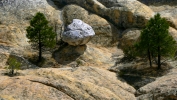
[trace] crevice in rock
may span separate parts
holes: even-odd
[[[71,2],[73,3],[69,2],[69,3],[63,0],[62,2],[57,1],[53,0],[52,0],[56,6],[57,6],[61,9],[63,9],[65,6],[73,4],[81,7],[87,10],[87,11],[97,15],[105,19],[111,23],[115,26],[120,28],[123,29],[125,28],[122,26],[117,25],[116,23],[107,16],[96,13],[88,8],[86,6],[85,8],[83,4],[83,6],[76,3],[77,2]],[[92,2],[86,1],[86,3],[91,4],[92,4]],[[107,8],[106,7],[106,9],[107,9]]]
[[[54,85],[50,83],[46,83],[34,80],[27,79],[29,80],[29,81],[38,83],[51,87],[56,89],[62,92],[71,98],[75,100],[76,100],[73,96],[67,93],[63,88],[58,86],[57,88],[55,85]]]
[[[117,77],[122,81],[126,82],[130,85],[132,86],[137,90],[142,87],[156,80],[156,78],[161,77],[169,73],[171,68],[173,68],[167,64],[163,64],[163,65],[162,69],[159,70],[157,69],[155,64],[154,63],[153,67],[149,67],[147,63],[143,62],[145,63],[140,62],[143,64],[138,65],[138,62],[136,62],[136,64],[127,65],[127,67],[125,63],[124,68],[120,68],[119,72],[117,72]]]

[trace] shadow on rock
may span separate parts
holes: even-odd
[[[156,80],[157,77],[160,77],[165,75],[169,73],[169,71],[172,67],[167,63],[163,63],[162,65],[162,69],[158,70],[157,67],[158,66],[154,63],[153,62],[153,67],[149,67],[149,65],[147,61],[147,59],[135,59],[132,61],[128,61],[124,59],[126,58],[121,58],[123,59],[118,59],[120,60],[116,62],[115,66],[111,67],[109,70],[113,72],[116,72],[117,74],[117,78],[122,81],[126,82],[132,86],[136,89],[138,89],[146,85],[147,84],[152,82]]]
[[[76,46],[72,46],[67,44],[68,45],[64,45],[58,48],[58,50],[57,50],[53,53],[53,57],[59,64],[66,65],[71,63],[72,62],[76,61],[76,59],[80,57],[82,55],[83,55],[86,50],[87,46],[85,45]]]

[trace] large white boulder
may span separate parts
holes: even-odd
[[[92,37],[96,34],[95,33],[91,26],[78,19],[73,19],[73,22],[69,25],[67,27],[63,33],[62,34],[62,40],[68,43],[68,44],[76,46],[77,45],[83,45],[87,43],[88,43],[91,38]]]

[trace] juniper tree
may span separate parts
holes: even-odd
[[[40,63],[42,56],[42,49],[45,48],[50,47],[48,48],[54,47],[56,43],[55,39],[56,37],[56,33],[54,32],[53,31],[52,27],[48,26],[48,22],[49,23],[45,17],[43,13],[38,12],[32,19],[30,22],[30,26],[27,27],[26,32],[27,30],[27,35],[26,35],[29,40],[30,40],[29,42],[36,44],[38,48],[39,52],[38,56],[38,60]]]
[[[163,18],[161,18],[160,14],[157,14],[153,17],[155,18],[151,18],[144,29],[143,29],[141,33],[140,40],[137,44],[137,49],[141,50],[142,55],[144,53],[146,53],[147,54],[150,62],[150,66],[152,66],[151,59],[151,57],[157,57],[158,59],[157,61],[158,69],[161,69],[161,58],[164,57],[174,57],[176,50],[176,43],[173,38],[168,32],[169,26],[168,22]]]

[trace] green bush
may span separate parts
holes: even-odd
[[[17,73],[17,70],[19,70],[21,66],[21,64],[16,58],[12,57],[10,57],[7,62],[8,66],[6,67],[8,71],[8,74],[13,76],[15,74]],[[16,73],[15,72],[16,69]]]
[[[124,54],[127,59],[128,61],[128,59],[131,60],[135,59],[137,54],[136,50],[134,45],[132,46],[128,46],[123,48],[123,50]]]

